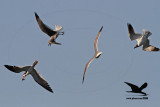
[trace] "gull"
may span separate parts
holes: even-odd
[[[40,85],[47,90],[53,93],[52,89],[51,88],[48,84],[46,80],[40,75],[38,71],[34,68],[36,64],[37,66],[38,62],[37,60],[30,66],[24,66],[22,67],[18,66],[4,65],[7,69],[15,73],[19,73],[23,71],[25,71],[24,75],[23,73],[22,81],[25,80],[25,77],[30,74],[31,74],[34,80]]]
[[[102,53],[103,52],[99,52],[98,49],[98,45],[97,47],[99,37],[103,28],[103,26],[102,26],[97,35],[95,39],[94,44],[95,54],[93,58],[89,60],[89,61],[86,65],[84,71],[82,83],[83,84],[85,76],[85,72],[86,74],[87,69],[92,61],[96,58],[99,58]]]
[[[38,24],[41,30],[45,33],[50,37],[50,40],[48,42],[48,46],[52,46],[50,45],[53,44],[61,45],[61,43],[58,43],[55,41],[58,36],[60,35],[64,35],[64,32],[60,32],[63,30],[62,26],[58,25],[55,25],[55,29],[53,30],[45,24],[44,24],[36,12],[35,11],[35,16]]]
[[[127,23],[128,28],[129,36],[131,40],[132,42],[132,40],[136,40],[137,42],[137,44],[134,48],[134,49],[143,45],[143,48],[141,48],[145,51],[159,51],[160,49],[155,47],[151,45],[150,44],[149,38],[148,37],[153,34],[149,31],[145,29],[142,30],[143,33],[142,34],[138,33],[135,33],[133,28],[131,24],[129,23]]]
[[[137,86],[133,84],[126,82],[125,83],[131,87],[132,91],[126,91],[126,92],[139,93],[144,94],[144,96],[148,95],[144,92],[141,91],[145,88],[146,88],[148,84],[146,82],[140,87]]]

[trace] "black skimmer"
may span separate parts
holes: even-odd
[[[47,90],[53,93],[52,89],[51,88],[48,84],[46,80],[40,75],[38,71],[34,68],[35,66],[38,62],[37,60],[33,63],[34,64],[30,66],[26,66],[20,67],[18,66],[4,65],[7,69],[15,73],[19,73],[23,71],[25,71],[25,73],[23,75],[22,80],[25,80],[25,77],[30,74],[31,74],[34,80],[40,85]]]
[[[53,44],[61,45],[61,43],[58,43],[55,41],[58,36],[60,35],[64,35],[64,32],[62,32],[62,28],[63,30],[62,26],[58,25],[55,25],[55,30],[53,30],[45,24],[44,24],[36,12],[35,11],[35,16],[38,24],[41,30],[45,33],[50,37],[50,40],[48,42],[48,46],[52,46],[50,45]]]
[[[144,92],[142,92],[143,89],[147,87],[148,84],[146,82],[140,87],[137,86],[133,84],[126,82],[125,83],[131,87],[132,91],[126,91],[126,92],[139,93],[143,94],[144,96],[148,95]]]

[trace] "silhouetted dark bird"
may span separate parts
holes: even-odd
[[[59,35],[63,35],[64,33],[65,32],[61,32],[63,28],[61,28],[63,27],[59,25],[55,25],[55,30],[53,30],[45,24],[44,24],[36,12],[35,11],[35,16],[38,24],[41,30],[45,33],[50,37],[50,40],[48,42],[48,46],[51,46],[51,44],[56,44],[61,45],[61,43],[58,43],[55,41],[56,39]]]
[[[125,83],[131,87],[132,91],[126,91],[126,92],[139,93],[140,93],[146,96],[147,94],[144,92],[142,92],[143,89],[147,87],[147,83],[146,82],[140,87],[137,86],[133,84],[126,82]]]

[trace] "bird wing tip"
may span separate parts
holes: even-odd
[[[127,24],[127,25],[131,25],[128,21]]]
[[[36,19],[39,18],[38,14],[35,12],[34,11]]]
[[[103,28],[103,26],[102,26],[99,32],[101,32]]]

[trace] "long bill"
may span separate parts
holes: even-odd
[[[22,81],[26,79],[24,78],[29,74],[28,70],[27,72],[23,74],[22,79]]]
[[[23,73],[22,81],[26,79],[23,79],[27,76],[24,74]]]

